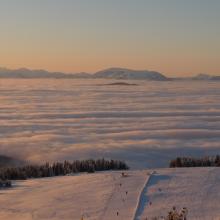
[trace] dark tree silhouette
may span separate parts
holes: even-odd
[[[184,157],[177,157],[176,159],[172,160],[171,160],[169,165],[171,168],[178,167],[220,167],[220,156],[218,155],[216,155],[216,156],[200,158]]]
[[[88,160],[83,160],[81,161],[77,160],[72,162],[66,161],[62,162],[58,162],[51,164],[47,163],[43,165],[27,165],[19,167],[14,167],[0,168],[0,180],[23,180],[29,178],[37,178],[57,176],[66,175],[71,173],[86,172],[92,173],[96,171],[113,170],[125,170],[129,169],[125,162],[116,160],[112,160],[98,159],[96,160],[90,159]]]

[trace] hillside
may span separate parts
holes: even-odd
[[[151,176],[145,188],[141,197],[141,204],[137,212],[136,219],[134,220],[143,220],[146,216],[150,219],[156,216],[162,216],[168,213],[174,205],[180,211],[183,207],[187,207],[189,213],[187,219],[192,220],[215,220],[219,219],[220,215],[219,205],[220,197],[219,189],[220,185],[219,168],[180,168],[178,169],[164,169],[156,170],[155,174]]]
[[[10,190],[1,190],[0,203],[0,219],[27,220],[35,219],[36,220],[80,220],[83,215],[85,220],[112,220],[117,219],[117,210],[119,213],[118,219],[123,220],[128,219],[132,219],[134,214],[138,199],[139,193],[143,186],[147,176],[145,171],[137,171],[135,172],[129,172],[129,177],[122,178],[120,172],[109,172],[71,176],[49,178],[28,180],[29,181],[19,181],[15,182],[16,187],[15,187]],[[128,193],[126,196],[126,190]]]
[[[122,177],[120,172],[104,172],[93,174],[86,174],[71,176],[48,178],[14,182],[15,187],[9,190],[1,190],[0,203],[0,219],[27,220],[61,220],[80,220],[83,215],[83,220],[141,220],[146,218],[150,219],[154,216],[161,216],[166,214],[174,205],[179,209],[187,207],[189,211],[188,219],[193,220],[204,220],[217,219],[220,215],[219,205],[220,197],[219,189],[220,185],[219,168],[184,168],[180,169],[158,169],[153,172],[149,170],[137,171],[126,171],[127,177]]]

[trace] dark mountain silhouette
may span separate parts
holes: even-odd
[[[141,70],[134,70],[123,68],[110,68],[103,70],[97,72],[93,74],[85,73],[86,72],[74,73],[52,72],[40,69],[38,70],[31,70],[26,68],[22,68],[13,70],[5,68],[0,68],[0,78],[66,78],[70,79],[81,78],[87,79],[87,78],[91,79],[95,78],[96,79],[98,78],[103,79],[101,78],[108,79],[119,79],[126,80],[126,79],[141,80],[164,81],[171,80],[220,80],[220,76],[214,76],[206,74],[198,74],[197,76],[191,77],[172,77],[174,78],[167,77],[161,73],[155,71]]]
[[[167,78],[162,74],[158,72],[145,70],[133,70],[122,68],[108,68],[110,69],[103,70],[98,72],[94,74],[94,77],[99,78],[104,78],[123,79],[135,79],[152,80],[156,80],[160,81],[167,80]]]

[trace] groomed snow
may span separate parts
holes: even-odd
[[[128,177],[121,177],[121,172],[112,172],[92,174],[86,174],[74,176],[70,176],[29,180],[16,182],[16,186],[9,190],[0,190],[0,219],[9,220],[71,220],[81,220],[81,218],[84,214],[84,220],[111,220],[118,219],[122,220],[129,219],[133,219],[134,213],[138,202],[139,194],[144,185],[147,177],[148,179],[147,171],[127,171]]]
[[[187,207],[189,211],[188,220],[220,220],[220,214],[219,204],[220,198],[220,168],[184,168],[182,169],[164,169],[154,170],[155,174],[148,175],[153,172],[149,170],[125,172],[129,177],[122,177],[120,172],[104,172],[93,174],[84,174],[80,175],[19,181],[14,183],[16,185],[12,189],[0,191],[0,219],[10,220],[80,220],[83,215],[83,220],[139,220],[150,219],[155,216],[160,216],[165,215],[174,205],[179,209]]]
[[[141,205],[137,213],[135,220],[146,219],[146,217],[151,220],[152,217],[158,216],[162,216],[168,213],[174,205],[179,210],[186,206],[189,212],[188,217],[189,220],[220,220],[220,190],[220,168],[182,168],[177,169],[165,169],[157,170],[155,174],[150,177],[148,184],[147,184],[141,197]]]

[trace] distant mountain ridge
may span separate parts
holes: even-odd
[[[86,78],[90,77],[91,74],[85,73],[81,73],[71,74],[59,72],[51,72],[44,70],[38,69],[40,70],[31,70],[26,68],[22,68],[13,70],[5,68],[0,68],[0,78]]]
[[[121,79],[143,79],[152,80],[156,80],[160,81],[167,80],[167,77],[160,73],[155,71],[139,70],[132,70],[124,68],[110,68],[98,72],[93,75],[97,78],[102,78]]]
[[[193,77],[194,80],[220,80],[220,76],[214,76],[202,73],[200,74],[196,75],[198,76]]]
[[[125,79],[142,80],[158,81],[177,80],[220,80],[220,76],[214,76],[206,74],[198,74],[197,76],[191,77],[187,77],[171,78],[167,77],[161,73],[156,71],[140,70],[135,70],[124,68],[110,68],[103,70],[97,72],[93,74],[83,72],[79,73],[71,73],[55,72],[51,72],[44,70],[40,69],[36,70],[31,70],[26,68],[22,68],[13,70],[5,68],[0,68],[0,78],[28,78],[26,79],[33,78],[56,78],[60,79],[65,78],[72,79],[76,78],[91,79],[95,78],[95,79],[99,78],[114,79],[122,79],[127,80]]]
[[[4,68],[0,68],[0,78],[101,78],[122,79],[137,79],[158,80],[164,80],[168,79],[165,76],[158,72],[150,71],[144,71],[134,70],[119,68],[111,68],[97,72],[93,74],[85,73],[74,73],[76,74],[57,72],[51,72],[43,70],[30,70],[26,68],[22,68],[14,70],[12,70]]]

